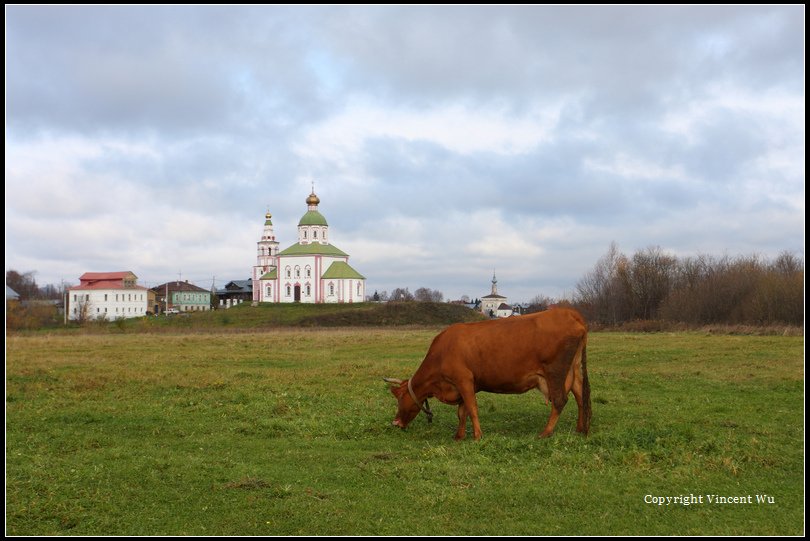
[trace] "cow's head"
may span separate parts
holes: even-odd
[[[386,382],[392,384],[390,388],[391,393],[397,398],[398,406],[396,416],[392,424],[403,429],[420,413],[420,407],[412,398],[408,390],[408,380],[403,380],[392,378],[384,378]]]

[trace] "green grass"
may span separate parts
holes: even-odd
[[[588,356],[594,410],[591,436],[575,435],[576,405],[571,399],[551,440],[535,439],[549,413],[539,394],[479,396],[483,441],[454,442],[455,408],[434,402],[434,423],[420,415],[405,432],[391,426],[396,404],[381,380],[382,376],[408,377],[417,367],[437,330],[341,329],[201,334],[45,334],[7,337],[6,394],[6,533],[13,535],[428,535],[432,534],[479,535],[633,534],[803,535],[803,337],[591,333]],[[704,504],[659,506],[645,503],[644,497],[689,494],[704,495]],[[730,496],[768,494],[774,504],[708,504],[708,494]]]

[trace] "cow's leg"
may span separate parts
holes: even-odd
[[[580,433],[587,433],[585,411],[583,397],[583,385],[581,375],[580,377],[578,368],[575,372],[573,383],[571,388],[578,406],[578,418],[576,431]]]
[[[480,426],[478,415],[478,411],[472,379],[457,386],[462,398],[462,404],[465,408],[467,413],[472,420],[473,432],[473,436],[475,440],[480,440],[482,433]]]
[[[539,434],[539,438],[546,438],[551,436],[561,413],[567,401],[567,395],[562,388],[551,390],[552,395],[551,400],[552,411],[543,432]]]
[[[466,428],[467,412],[463,402],[458,405],[458,409],[457,413],[459,422],[458,428],[455,436],[453,437],[457,440],[465,439],[466,432]]]

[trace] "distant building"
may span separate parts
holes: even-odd
[[[483,314],[492,317],[507,317],[511,315],[511,307],[509,307],[509,315],[499,315],[499,312],[505,313],[505,309],[501,310],[501,305],[506,305],[508,298],[499,294],[498,293],[496,275],[493,272],[491,291],[491,293],[481,298],[481,304],[480,309]]]
[[[109,319],[140,317],[146,315],[148,308],[148,301],[147,288],[137,285],[137,276],[128,270],[120,272],[90,272],[83,274],[80,278],[80,285],[68,288],[68,312],[70,320]]]
[[[228,282],[223,288],[216,291],[219,307],[228,308],[246,301],[250,302],[253,297],[253,291],[252,280],[248,279],[246,280],[236,280]]]
[[[19,302],[20,298],[18,293],[12,289],[10,287],[6,286],[6,303],[8,303],[12,301],[17,302]]]
[[[527,307],[526,303],[518,303],[512,305],[512,309],[513,315],[522,315],[526,313],[527,313]]]
[[[160,308],[155,313],[165,312],[167,310],[175,309],[180,312],[203,311],[210,310],[211,304],[211,292],[207,290],[190,283],[186,280],[169,282],[156,286],[151,289],[155,296],[155,309]],[[166,304],[167,300],[168,294],[168,305]]]
[[[307,211],[300,220],[298,226],[298,242],[279,252],[279,243],[276,239],[270,213],[266,213],[263,233],[257,247],[257,264],[253,267],[252,284],[252,301],[257,302],[288,303],[296,302],[309,303],[342,303],[363,302],[365,298],[365,277],[348,264],[349,255],[330,243],[328,222],[318,210],[320,199],[312,192],[306,199]]]
[[[514,315],[513,307],[505,303],[501,303],[495,311],[495,317],[500,318],[510,317],[510,316]]]

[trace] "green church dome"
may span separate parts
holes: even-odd
[[[324,216],[319,212],[315,210],[308,210],[302,217],[299,222],[298,226],[329,226]]]

